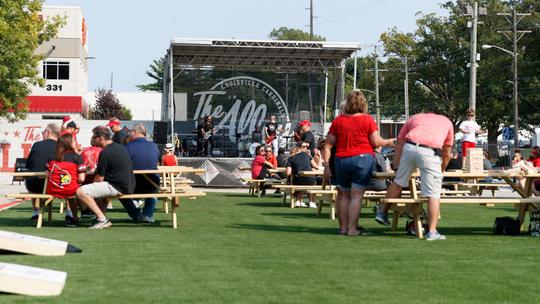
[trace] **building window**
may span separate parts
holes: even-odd
[[[55,80],[68,80],[69,78],[69,62],[61,62],[49,61],[45,61],[43,64],[43,77],[44,79]]]

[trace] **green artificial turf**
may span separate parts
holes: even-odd
[[[445,241],[429,242],[405,235],[403,231],[404,219],[400,220],[400,231],[394,232],[374,222],[371,208],[365,208],[360,222],[371,234],[360,237],[337,236],[337,222],[329,220],[327,207],[322,217],[317,217],[314,209],[281,207],[281,199],[277,197],[252,198],[246,194],[211,193],[196,200],[184,200],[179,210],[179,229],[172,230],[170,216],[157,209],[155,225],[133,224],[115,201],[116,209],[108,213],[113,222],[112,228],[101,231],[89,230],[87,219],[80,228],[65,228],[60,214],[55,213],[52,224],[44,223],[43,229],[35,229],[28,219],[31,214],[29,204],[23,204],[0,214],[0,229],[63,240],[81,248],[83,252],[59,257],[1,254],[0,261],[60,270],[68,273],[67,283],[61,296],[39,298],[0,294],[0,303],[286,303],[496,303],[538,303],[540,240],[526,235],[512,237],[492,235],[491,228],[495,217],[518,214],[511,206],[483,207],[475,205],[443,205],[440,229],[449,239]]]

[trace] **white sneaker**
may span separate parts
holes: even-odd
[[[295,207],[307,207],[307,205],[302,201],[296,201],[295,203]]]
[[[309,202],[309,208],[317,208],[317,204],[314,202]]]
[[[154,223],[155,221],[156,220],[152,217],[149,217],[141,213],[138,218],[137,221],[141,222]]]
[[[152,217],[148,217],[150,216],[143,215],[142,218],[142,220],[147,222],[148,223],[154,223],[155,221],[156,220]]]

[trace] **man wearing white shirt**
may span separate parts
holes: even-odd
[[[466,110],[467,119],[460,124],[459,129],[463,133],[462,144],[462,156],[463,162],[467,155],[467,149],[476,147],[476,134],[484,132],[480,130],[480,126],[476,123],[475,118],[475,111],[471,109]]]

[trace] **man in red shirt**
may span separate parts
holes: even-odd
[[[394,182],[388,187],[386,198],[400,198],[402,187],[408,187],[411,174],[418,168],[421,176],[421,194],[429,198],[428,203],[428,221],[429,231],[426,235],[427,241],[447,239],[437,231],[438,218],[440,209],[440,191],[442,187],[442,174],[451,157],[451,149],[454,142],[454,132],[452,123],[444,116],[432,113],[420,113],[409,118],[398,134],[393,163],[393,167],[396,172]],[[377,213],[375,220],[384,225],[390,226],[387,216],[389,205],[385,204],[381,206]]]

